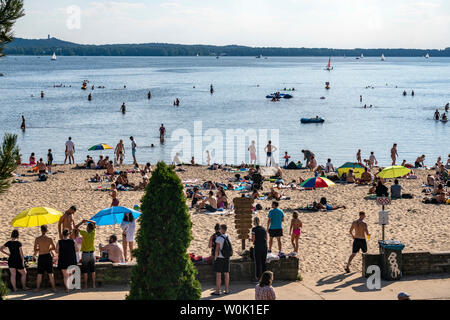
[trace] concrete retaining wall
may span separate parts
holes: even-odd
[[[110,263],[96,263],[96,278],[97,286],[108,285],[118,285],[129,284],[131,276],[132,265],[118,265]],[[299,265],[299,261],[296,257],[274,261],[268,264],[268,270],[272,271],[276,280],[295,281],[297,280]],[[230,281],[249,281],[253,279],[254,275],[254,265],[252,261],[240,259],[231,261],[230,268],[231,268],[230,277]],[[202,283],[211,282],[215,282],[215,275],[211,264],[195,264],[198,271],[197,279]],[[37,270],[36,266],[27,268],[27,286],[35,288],[36,284]],[[62,288],[63,284],[63,280],[61,272],[55,268],[54,273],[56,285]],[[10,284],[10,275],[7,267],[0,267],[0,271],[2,271],[2,278],[5,283]],[[48,277],[44,274],[42,287],[49,287]],[[20,288],[20,278],[18,274],[17,279],[17,283]]]
[[[402,275],[424,275],[438,273],[446,273],[450,272],[450,252],[440,252],[436,253],[424,252],[415,252],[411,253],[402,253]],[[363,271],[362,273],[363,277],[369,277],[366,273],[367,267],[371,265],[377,265],[381,267],[381,256],[378,254],[363,254]]]

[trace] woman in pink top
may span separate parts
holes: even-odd
[[[256,287],[255,290],[255,300],[276,300],[276,295],[272,287],[273,277],[273,273],[269,271],[267,271],[263,273],[259,283]]]
[[[37,164],[36,162],[35,153],[31,153],[31,155],[29,159],[29,165],[33,166]]]

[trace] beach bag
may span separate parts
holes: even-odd
[[[229,237],[219,236],[222,237],[224,239],[224,243],[222,248],[221,251],[222,256],[226,259],[228,259],[233,256],[233,251],[231,243],[229,239]]]
[[[287,167],[287,169],[292,170],[297,170],[298,168],[297,164],[294,162],[290,162]]]
[[[43,181],[47,181],[47,175],[45,174],[40,174],[38,178],[38,181],[45,182]]]

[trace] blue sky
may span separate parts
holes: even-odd
[[[16,36],[27,38],[44,38],[48,34],[69,41],[88,44],[163,42],[189,44],[208,44],[221,45],[234,44],[255,46],[311,47],[357,48],[441,48],[450,47],[450,0],[444,0],[184,0],[140,0],[134,1],[118,0],[114,1],[96,0],[25,0],[26,16],[16,23]],[[71,17],[68,13],[68,8],[74,5],[80,8],[80,29],[68,28],[67,23]]]

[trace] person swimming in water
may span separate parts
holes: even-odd
[[[442,116],[441,121],[447,122],[448,120],[448,119],[445,113],[443,113]]]
[[[450,103],[447,103],[445,106],[445,112],[448,112],[450,107]]]
[[[88,101],[92,101],[92,96],[90,93],[88,96]]]
[[[438,110],[436,108],[435,115],[435,120],[439,120],[440,116],[440,114]]]
[[[214,88],[212,84],[211,83],[210,89],[210,93],[213,94],[214,92]]]
[[[24,132],[26,128],[26,123],[25,118],[22,114],[22,121],[21,128]]]

